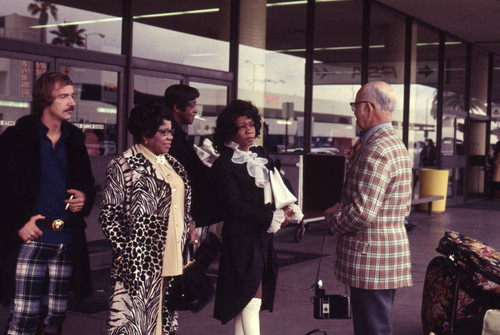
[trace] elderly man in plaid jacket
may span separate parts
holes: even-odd
[[[372,82],[363,86],[357,93],[355,102],[350,104],[355,115],[357,125],[362,132],[356,151],[352,156],[341,202],[325,211],[327,222],[338,236],[338,242],[336,254],[335,273],[340,281],[350,286],[354,329],[356,335],[393,334],[390,319],[396,288],[412,286],[410,251],[404,222],[410,211],[412,174],[409,156],[406,148],[393,129],[391,121],[396,99],[395,92],[389,84],[382,82]]]

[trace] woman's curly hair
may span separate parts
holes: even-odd
[[[235,100],[226,107],[217,118],[214,137],[213,145],[216,151],[220,152],[225,145],[225,143],[232,140],[233,136],[237,133],[238,129],[235,120],[242,116],[245,116],[253,120],[255,127],[255,137],[260,136],[261,122],[261,117],[256,107],[250,101]]]

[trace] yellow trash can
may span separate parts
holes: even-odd
[[[446,203],[448,184],[449,170],[429,169],[419,169],[419,198],[423,198],[433,196],[443,196],[444,199],[433,202],[432,207],[432,213],[440,213],[445,211],[446,207]],[[428,207],[427,203],[419,205],[421,210],[427,211]]]

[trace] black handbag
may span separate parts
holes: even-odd
[[[210,232],[207,237],[202,242],[193,255],[193,259],[184,266],[182,275],[174,277],[168,290],[165,296],[166,303],[169,310],[174,311],[190,310],[195,313],[199,311],[214,299],[215,295],[215,289],[210,279],[206,274],[206,270],[219,253],[221,244],[217,236]]]

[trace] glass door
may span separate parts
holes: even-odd
[[[32,96],[32,89],[35,82],[38,77],[49,69],[50,61],[37,58],[31,60],[24,55],[19,58],[0,57],[0,134],[9,126],[13,126],[19,118],[30,113],[30,104]]]
[[[448,204],[463,200],[465,194],[464,189],[464,178],[466,163],[466,159],[464,142],[465,132],[465,125],[466,113],[458,110],[453,111],[449,110],[445,110],[443,113],[443,136],[441,144],[441,169],[449,169],[449,184],[447,198],[448,198],[447,202]]]
[[[171,73],[161,72],[143,71],[136,70],[134,76],[134,104],[144,103],[148,102],[153,103],[163,103],[164,92],[170,85],[183,83],[199,90],[200,96],[197,100],[197,106],[198,112],[193,123],[185,129],[188,134],[190,142],[199,146],[202,145],[205,138],[212,140],[214,131],[216,118],[225,107],[228,101],[230,82],[216,80],[205,78],[195,78]]]
[[[174,84],[179,84],[182,80],[182,76],[162,77],[160,73],[142,72],[135,72],[134,77],[134,104],[149,103],[163,103],[163,98],[166,88]]]
[[[467,128],[470,134],[467,146],[469,151],[468,154],[468,183],[467,188],[469,196],[483,196],[487,187],[487,179],[485,167],[488,162],[486,136],[488,124],[490,122],[488,117],[482,117],[476,116],[473,118],[469,119],[469,124]]]
[[[205,138],[207,138],[212,141],[215,128],[215,124],[217,117],[227,105],[228,101],[229,85],[203,82],[197,81],[191,81],[188,85],[196,88],[200,91],[200,96],[197,100],[197,104],[198,112],[192,125],[188,126],[188,134],[193,143],[201,147]],[[261,134],[260,139],[264,136]]]
[[[102,199],[100,191],[104,189],[106,168],[110,160],[121,153],[118,111],[120,107],[119,99],[120,85],[119,87],[120,68],[59,59],[56,68],[70,77],[74,85],[76,106],[70,122],[82,129],[85,135],[85,141],[91,164],[92,172],[94,176],[97,195],[93,208],[88,218],[88,222],[98,222],[99,205]],[[103,239],[102,231],[97,224],[90,224],[86,230],[86,235],[89,242]]]
[[[59,66],[59,70],[69,76],[73,80],[76,97],[76,106],[75,111],[72,116],[71,122],[83,130],[85,134],[87,149],[90,156],[112,156],[118,154],[118,131],[117,127],[118,121],[118,81],[119,75],[118,71],[112,71],[88,68],[81,64],[74,65],[64,64]]]

